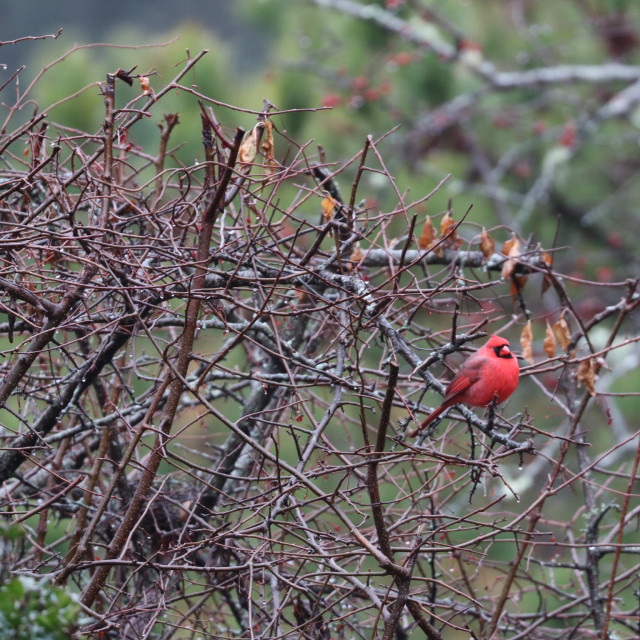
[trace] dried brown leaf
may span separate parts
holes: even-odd
[[[449,232],[451,227],[454,227],[456,223],[448,210],[445,215],[441,220],[440,231],[442,237],[446,236]],[[452,236],[457,235],[457,231],[451,229]]]
[[[516,234],[512,234],[512,237],[504,243],[501,252],[503,255],[512,257],[519,255],[520,241]]]
[[[552,285],[552,281],[548,273],[545,273],[541,288],[541,296],[543,296],[546,292]],[[551,266],[553,260],[551,255],[545,252],[542,252],[541,257],[542,261],[547,265]]]
[[[511,239],[505,242],[502,249],[502,254],[509,258],[503,263],[501,274],[501,277],[506,280],[512,276],[516,267],[516,259],[520,254],[520,246],[521,246],[519,238],[514,234]]]
[[[265,121],[265,127],[263,135],[263,139],[260,147],[265,159],[265,164],[267,171],[271,174],[273,174],[278,165],[275,156],[275,151],[273,133],[273,126],[268,117]]]
[[[495,241],[483,226],[482,231],[480,244],[483,255],[488,259],[494,254],[495,250]]]
[[[569,327],[564,317],[564,311],[561,316],[560,320],[553,324],[553,330],[558,342],[565,354],[571,341],[571,335]]]
[[[148,77],[141,76],[139,79],[143,95],[149,95],[151,94],[151,90],[150,86],[149,79]]]
[[[556,356],[557,342],[554,331],[547,321],[543,346],[544,351],[548,358],[553,358]]]
[[[526,361],[532,364],[534,364],[532,347],[533,337],[531,323],[530,319],[523,329],[520,336],[520,343],[522,350],[522,355]]]
[[[462,239],[458,237],[457,228],[457,224],[448,210],[441,222],[441,235],[443,240],[442,249],[458,249],[462,243]]]
[[[245,165],[254,162],[257,152],[258,128],[258,124],[245,134],[238,153],[238,159],[239,163]]]
[[[578,367],[576,374],[576,378],[578,387],[584,385],[589,394],[593,397],[597,395],[595,390],[596,372],[596,367],[593,358],[589,358],[582,361]]]
[[[425,223],[423,227],[422,232],[419,239],[419,245],[421,249],[425,250],[429,248],[433,245],[437,238],[437,233],[435,227],[432,222],[430,216],[427,216]]]

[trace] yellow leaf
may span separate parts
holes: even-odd
[[[330,196],[328,196],[322,200],[321,205],[324,218],[327,223],[331,220],[336,206],[336,201]]]
[[[523,329],[521,333],[520,339],[520,343],[522,350],[522,354],[525,360],[532,364],[534,363],[532,352],[532,344],[533,338],[531,325],[531,321],[529,320]]]
[[[557,341],[552,328],[547,321],[545,335],[543,346],[544,351],[548,358],[554,358],[556,355]]]

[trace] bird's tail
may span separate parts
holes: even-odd
[[[445,411],[450,405],[444,403],[427,416],[417,429],[413,431],[410,435],[411,438],[415,437],[419,433],[427,427]]]

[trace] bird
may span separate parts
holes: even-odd
[[[519,367],[516,356],[512,353],[508,340],[492,334],[487,343],[466,360],[447,386],[442,403],[423,420],[419,427],[411,434],[412,438],[428,426],[448,408],[456,404],[463,403],[476,407],[487,407],[497,396],[497,402],[502,404],[515,390],[519,381]]]

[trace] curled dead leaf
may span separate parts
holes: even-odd
[[[239,163],[245,165],[254,162],[257,152],[258,128],[259,125],[255,125],[250,131],[246,132],[238,152],[238,159]]]
[[[191,516],[193,504],[193,501],[189,500],[186,500],[181,504],[182,508],[179,515],[179,519],[183,522],[185,522],[189,520]]]
[[[494,254],[495,250],[495,242],[494,240],[484,227],[482,229],[480,245],[481,246],[481,250],[485,258],[490,258]]]
[[[544,351],[548,358],[553,358],[556,356],[557,342],[554,332],[548,321],[546,325],[545,336],[543,346]]]
[[[455,229],[451,229],[451,227],[455,227],[455,221],[452,217],[450,212],[448,210],[445,215],[441,220],[440,231],[442,237],[446,236],[450,232],[457,235],[457,231]]]
[[[265,121],[265,127],[263,135],[263,139],[260,147],[265,159],[265,165],[268,173],[273,174],[278,165],[274,155],[275,151],[273,135],[273,126],[268,117]]]
[[[520,336],[520,343],[522,350],[522,354],[525,360],[531,364],[535,363],[534,362],[532,352],[532,348],[533,336],[532,332],[531,321],[529,320],[523,329]]]
[[[423,227],[422,232],[419,239],[419,245],[421,249],[425,250],[429,248],[433,245],[437,238],[437,233],[435,227],[432,222],[430,216],[427,216],[425,223]]]
[[[547,290],[551,287],[552,283],[551,276],[547,273],[545,273],[541,288],[541,296],[545,294]],[[551,255],[545,252],[541,252],[541,260],[550,267],[551,267],[553,260]]]
[[[501,252],[504,255],[512,257],[519,255],[520,243],[518,236],[514,233],[511,238],[504,243]]]
[[[567,352],[568,347],[571,342],[571,335],[569,327],[564,317],[564,311],[560,318],[560,320],[553,324],[553,331],[558,342],[565,353]]]
[[[462,243],[462,239],[458,237],[457,228],[457,224],[451,215],[448,210],[441,222],[441,235],[444,240],[443,247],[455,249],[459,248]]]
[[[151,90],[149,80],[149,78],[144,76],[140,76],[139,79],[143,95],[149,95],[151,94]]]
[[[584,385],[589,394],[593,397],[597,395],[595,390],[596,372],[596,367],[593,358],[589,358],[582,361],[579,365],[576,374],[576,379],[578,387]]]
[[[516,259],[520,254],[520,248],[521,244],[519,239],[514,233],[512,238],[504,243],[502,250],[502,254],[508,257],[503,264],[501,273],[501,277],[506,280],[512,276],[515,271],[517,262]]]

